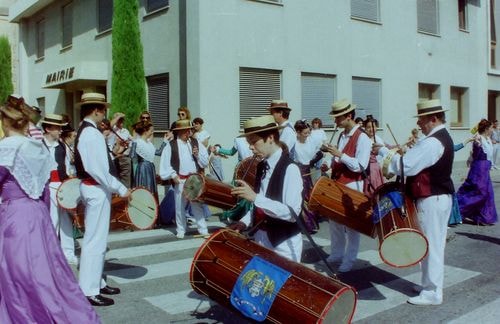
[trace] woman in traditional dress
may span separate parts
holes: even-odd
[[[376,155],[371,151],[369,162],[368,169],[366,173],[367,177],[364,182],[364,187],[363,191],[367,196],[371,197],[376,189],[384,183],[384,180],[381,167]],[[363,121],[364,130],[372,142],[373,143],[379,143],[385,145],[384,141],[380,137],[376,135],[376,129],[378,126],[378,121],[372,118],[368,118]]]
[[[130,153],[132,159],[137,159],[137,166],[134,175],[134,186],[141,186],[146,188],[158,199],[155,168],[154,161],[156,150],[152,142],[148,140],[152,135],[154,130],[152,123],[148,121],[145,121],[135,124],[135,131],[138,136],[134,141],[133,148]]]
[[[297,141],[294,147],[294,158],[302,174],[303,186],[302,196],[304,202],[310,201],[309,200],[313,185],[311,177],[311,167],[313,167],[315,163],[322,159],[323,154],[314,142],[310,139],[311,127],[305,120],[298,120],[294,126],[297,136]],[[305,203],[302,212],[302,217],[306,226],[310,233],[314,233],[318,231],[319,227],[318,220],[318,215],[308,209]]]
[[[29,117],[21,107],[21,103],[10,103],[0,108],[0,116],[6,137],[0,143],[0,194],[2,201],[0,208],[0,323],[99,323],[100,321],[92,307],[84,296],[62,251],[49,215],[49,194],[47,183],[53,164],[48,151],[41,142],[24,137],[28,127]]]
[[[474,141],[472,151],[472,158],[468,175],[465,181],[459,189],[457,193],[457,197],[461,215],[475,223],[481,225],[491,225],[497,222],[497,214],[495,205],[493,188],[490,176],[490,170],[492,166],[493,146],[490,138],[492,131],[492,123],[486,119],[482,119],[477,126],[479,136],[478,140]]]

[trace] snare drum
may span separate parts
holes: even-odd
[[[223,209],[232,209],[237,203],[237,197],[231,195],[232,186],[223,182],[203,176],[199,174],[193,174],[186,179],[183,189],[183,196],[189,201],[194,201],[203,203]]]
[[[327,177],[321,177],[316,183],[311,193],[308,206],[311,211],[319,212],[319,214],[346,226],[359,232],[374,238],[376,235],[375,227],[372,221],[372,205],[370,199],[362,193],[347,187],[347,186],[331,179]]]
[[[74,212],[77,208],[79,200],[81,199],[80,190],[80,186],[81,180],[77,178],[69,178],[62,182],[58,189],[56,193],[56,198],[58,206],[68,211]]]
[[[131,227],[139,230],[143,230],[152,228],[158,215],[158,204],[153,194],[148,190],[142,187],[138,187],[133,189],[129,200],[121,197],[113,197],[111,205],[111,224],[115,224],[119,227]]]
[[[227,307],[232,308],[230,297],[233,287],[246,264],[256,255],[292,274],[278,292],[266,318],[266,321],[277,323],[350,323],[355,310],[357,295],[355,289],[335,279],[323,275],[300,264],[286,259],[231,230],[221,229],[208,238],[195,254],[190,272],[190,279],[191,285],[195,291],[208,297]]]
[[[394,208],[384,216],[378,224],[375,224],[379,239],[379,254],[382,260],[388,265],[399,268],[413,266],[422,260],[428,254],[428,242],[421,230],[418,221],[416,208],[412,199],[408,196],[404,196],[404,201],[403,208]],[[394,182],[390,182],[378,187],[374,194],[375,201],[380,201],[384,196],[391,192],[399,192],[399,184]],[[404,210],[405,216],[401,212]],[[378,208],[375,204],[374,208]]]

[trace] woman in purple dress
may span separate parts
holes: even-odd
[[[49,215],[48,206],[49,199],[47,183],[52,164],[49,154],[41,142],[24,137],[28,127],[28,117],[24,110],[22,101],[9,101],[6,105],[0,107],[0,117],[6,137],[0,141],[0,195],[2,202],[0,206],[0,323],[100,323],[99,319],[79,287],[62,251]]]
[[[493,188],[490,176],[490,170],[492,165],[493,147],[490,138],[492,131],[492,123],[484,119],[478,123],[478,131],[479,135],[478,140],[474,141],[472,151],[472,160],[467,178],[457,192],[457,196],[460,212],[463,218],[467,218],[480,225],[491,225],[497,222],[497,214],[495,205]]]

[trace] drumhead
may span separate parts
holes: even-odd
[[[136,188],[132,190],[130,201],[127,208],[127,213],[133,225],[138,229],[147,229],[151,228],[154,224],[157,217],[158,211],[158,206],[153,194],[144,188]]]
[[[411,229],[399,229],[389,233],[380,244],[379,253],[382,260],[387,264],[391,266],[400,268],[403,267],[408,267],[416,264],[422,260],[428,253],[428,243],[426,237],[419,231]]]
[[[204,180],[202,176],[197,174],[193,174],[186,179],[183,190],[183,195],[187,200],[191,201],[197,199],[202,194],[204,186]]]
[[[346,287],[338,291],[327,306],[318,323],[351,323],[355,311],[357,299],[356,292],[352,287]]]
[[[70,178],[62,182],[62,183],[58,189],[56,194],[56,198],[57,202],[60,207],[68,210],[72,210],[76,209],[79,201],[81,197],[80,192],[80,186],[81,180],[77,178]]]

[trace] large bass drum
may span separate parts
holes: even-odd
[[[376,235],[375,227],[372,221],[372,204],[370,199],[365,195],[344,185],[327,177],[321,177],[316,183],[312,190],[308,206],[311,211],[319,212],[319,214],[366,235],[374,238]]]
[[[258,256],[292,274],[277,294],[265,320],[274,323],[350,323],[355,310],[357,295],[355,289],[335,279],[323,275],[300,264],[286,259],[229,229],[221,229],[208,238],[195,254],[190,273],[190,282],[195,291],[208,297],[227,307],[234,309],[230,301],[230,296],[234,285],[243,269],[253,256]]]
[[[115,227],[123,227],[141,230],[150,229],[154,226],[158,213],[158,204],[153,194],[145,188],[141,187],[137,187],[131,190],[130,199],[118,197],[113,197],[111,207],[111,224]]]

